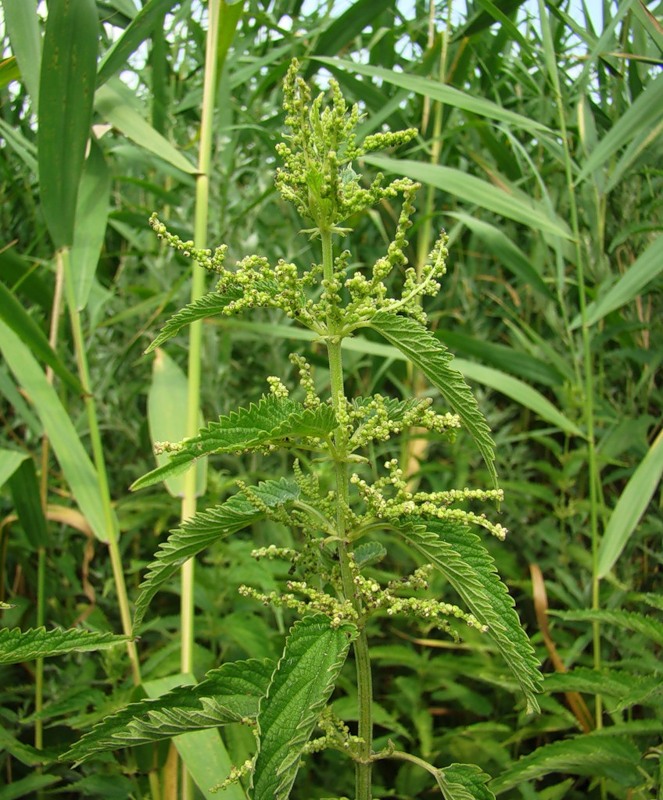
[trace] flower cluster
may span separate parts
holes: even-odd
[[[382,520],[397,520],[408,517],[429,517],[469,525],[476,525],[483,528],[500,540],[504,540],[508,530],[500,524],[491,521],[483,514],[479,514],[463,509],[450,507],[452,503],[462,500],[503,501],[503,491],[499,489],[482,490],[476,489],[465,489],[436,492],[410,492],[396,459],[385,462],[384,466],[389,473],[370,484],[355,473],[351,477],[351,483],[356,486],[367,507],[367,515]]]
[[[286,124],[290,131],[284,142],[277,145],[277,151],[285,165],[276,172],[276,185],[283,198],[293,203],[300,215],[313,221],[315,227],[309,231],[313,236],[325,230],[343,234],[346,230],[338,226],[345,220],[388,197],[395,197],[402,188],[403,181],[395,181],[385,186],[383,176],[379,174],[368,188],[363,188],[351,165],[354,160],[370,152],[408,143],[417,135],[416,129],[372,134],[361,143],[357,143],[356,130],[360,117],[357,105],[348,110],[339,86],[335,80],[330,81],[331,103],[323,108],[323,93],[311,101],[311,92],[304,80],[298,76],[299,64],[293,59],[284,83],[284,107],[286,114]]]

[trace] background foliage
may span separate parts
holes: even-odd
[[[461,358],[456,362],[475,387],[497,444],[497,470],[508,497],[500,510],[511,539],[493,552],[540,656],[546,676],[541,716],[526,715],[498,657],[479,639],[458,645],[390,623],[373,632],[378,732],[430,761],[476,763],[494,777],[493,792],[508,798],[660,797],[661,788],[661,521],[658,483],[663,466],[660,385],[663,245],[661,205],[663,102],[661,5],[637,0],[604,4],[601,23],[566,3],[477,2],[466,9],[425,2],[246,0],[218,83],[209,210],[209,243],[227,242],[230,261],[251,252],[304,263],[316,257],[297,220],[278,198],[273,187],[274,149],[282,128],[281,81],[293,55],[305,63],[309,78],[323,86],[329,70],[366,114],[362,132],[417,126],[421,134],[406,153],[368,158],[367,165],[424,182],[411,240],[412,263],[425,257],[440,225],[449,230],[451,267],[441,294],[426,307],[439,338]],[[91,0],[89,25],[99,29],[97,68],[89,77],[91,108],[67,107],[67,86],[54,87],[39,60],[50,57],[44,38],[46,7],[31,0],[4,0],[0,181],[0,383],[3,442],[0,451],[0,596],[4,628],[82,627],[101,636],[123,631],[117,571],[108,547],[94,425],[98,427],[123,576],[133,600],[145,566],[179,513],[179,502],[158,487],[131,495],[127,486],[154,466],[155,426],[169,416],[188,353],[184,336],[149,358],[142,355],[167,315],[189,300],[188,272],[182,259],[163,248],[146,225],[153,210],[186,240],[192,236],[195,167],[201,112],[206,10],[199,2]],[[1,671],[0,799],[59,789],[67,796],[143,797],[168,761],[167,745],[119,752],[78,768],[49,760],[111,710],[139,697],[124,647],[57,657],[35,668],[36,649]],[[253,547],[282,541],[285,533],[266,524],[211,551],[196,573],[196,672],[242,657],[278,658],[290,620],[236,594],[241,582],[273,590],[279,566],[246,557]],[[201,406],[207,419],[261,396],[266,376],[293,373],[286,356],[297,333],[272,311],[255,320],[228,319],[204,326]],[[416,442],[403,458],[421,459],[416,478],[432,490],[489,484],[479,455],[462,434],[453,446]],[[157,681],[179,672],[179,620],[175,585],[154,600],[138,648],[143,681]],[[388,349],[368,339],[347,352],[350,392],[431,391]],[[53,131],[36,123],[60,115],[55,98],[73,116],[91,114],[96,138],[85,164],[78,199],[66,191],[78,182],[77,163],[53,151]],[[206,496],[223,499],[237,478],[278,476],[282,463],[228,456],[218,457],[207,475]],[[350,793],[333,754],[308,759],[293,797]],[[384,766],[375,796],[422,797],[433,794],[427,776],[406,764]],[[398,211],[385,202],[358,229],[362,263],[373,263],[394,230]],[[60,313],[63,283],[54,248],[72,244],[67,320]],[[251,750],[251,734],[231,728],[225,741],[236,764]],[[337,711],[351,716],[352,684],[341,675]],[[412,554],[404,550],[401,559],[383,566],[392,575],[407,572]],[[68,47],[89,44],[85,32],[72,31]],[[323,370],[321,355],[312,341],[307,356]]]

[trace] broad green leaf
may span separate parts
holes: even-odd
[[[192,778],[204,800],[246,800],[246,794],[240,784],[234,784],[218,793],[213,789],[219,782],[220,776],[227,775],[232,767],[232,761],[217,729],[199,729],[177,736],[173,742],[188,773]],[[143,686],[149,698],[155,699],[183,684],[191,686],[195,679],[189,675],[174,675],[145,682]]]
[[[284,444],[286,440],[327,436],[337,427],[332,407],[328,405],[322,405],[315,409],[308,409],[300,403],[284,398],[264,395],[258,403],[231,413],[201,429],[197,435],[183,441],[180,449],[173,453],[167,463],[137,480],[131,488],[140,489],[181,473],[195,460],[217,453],[259,450],[269,444]]]
[[[491,789],[498,795],[531,780],[553,773],[580,775],[596,778],[601,777],[611,779],[624,786],[635,786],[641,782],[639,767],[641,756],[639,749],[629,740],[625,738],[606,736],[594,732],[588,734],[555,742],[539,748],[532,753],[522,758],[491,783]]]
[[[49,383],[29,349],[10,328],[0,321],[0,349],[7,364],[29,397],[36,410],[79,508],[97,537],[101,541],[108,542],[107,525],[100,496],[97,474],[80,440],[69,415],[63,406],[55,390]]]
[[[41,628],[25,630],[0,628],[0,664],[10,664],[31,661],[37,658],[52,657],[73,652],[83,652],[109,648],[128,641],[128,637],[105,632],[95,632],[81,629],[51,630]]]
[[[311,736],[319,715],[333,690],[339,672],[346,658],[351,641],[356,634],[356,628],[348,624],[334,628],[328,618],[319,614],[302,619],[293,626],[265,697],[261,700],[258,715],[258,751],[253,770],[250,795],[253,800],[286,800],[296,777],[303,749]]]
[[[70,255],[70,261],[73,278],[75,299],[78,310],[86,308],[90,292],[105,238],[109,209],[111,177],[102,152],[95,140],[91,140],[89,154],[85,164],[78,196],[73,244]]]
[[[129,58],[150,35],[156,23],[161,24],[164,13],[168,12],[176,4],[177,0],[149,0],[134,17],[123,33],[106,52],[99,66],[97,81],[99,86],[104,83],[116,73],[120,72],[124,69]]]
[[[492,558],[481,542],[479,537],[463,525],[446,523],[438,520],[427,520],[422,524],[406,524],[397,527],[398,534],[439,570],[459,594],[469,609],[480,622],[488,627],[488,634],[495,641],[507,665],[519,683],[527,701],[528,712],[539,710],[535,695],[539,690],[542,679],[533,649],[516,613],[513,600],[498,575]]]
[[[52,368],[56,375],[61,378],[68,387],[77,394],[83,394],[83,390],[79,381],[69,370],[51,346],[45,334],[30,314],[28,314],[12,292],[10,292],[4,284],[0,282],[0,319],[4,321],[30,350],[36,357]]]
[[[153,363],[152,380],[148,394],[148,422],[152,442],[177,442],[185,438],[187,429],[188,382],[186,376],[177,364],[162,349],[157,349]],[[169,494],[174,497],[183,497],[185,490],[185,477],[181,475],[163,479]],[[207,478],[207,461],[203,460],[196,466],[196,496],[200,497],[205,493]],[[157,464],[162,468],[169,463],[169,456],[165,454],[156,455]],[[199,425],[203,424],[202,414],[199,410]]]
[[[495,457],[494,444],[490,435],[490,430],[479,408],[475,397],[459,371],[450,366],[454,358],[448,351],[424,326],[412,319],[385,312],[378,312],[368,323],[370,327],[379,333],[392,345],[402,352],[428,379],[440,392],[450,406],[452,411],[459,415],[465,427],[475,441],[483,457],[494,484],[497,485],[497,475],[494,464]]]
[[[238,24],[244,10],[245,0],[236,0],[229,2],[222,0],[219,10],[219,26],[217,48],[216,52],[217,66],[217,80],[221,77],[226,60],[227,53],[233,41]]]
[[[188,519],[161,544],[155,556],[155,560],[149,565],[136,602],[134,627],[138,626],[142,620],[149,604],[161,585],[171,577],[183,563],[211,545],[264,517],[265,512],[254,505],[245,491],[235,495],[222,504],[199,513]],[[249,492],[262,507],[274,508],[290,504],[299,497],[299,487],[292,481],[283,478],[278,481],[265,481],[254,487]]]
[[[629,480],[620,497],[611,515],[599,546],[597,574],[599,578],[605,577],[617,561],[645,511],[663,475],[663,430],[658,435],[647,454]]]
[[[7,449],[0,449],[0,488],[6,483],[20,466],[22,462],[26,460],[29,456],[25,453]]]
[[[561,219],[550,215],[520,193],[499,188],[491,183],[458,169],[404,159],[394,159],[382,156],[366,156],[364,160],[381,170],[405,176],[424,184],[433,186],[463,201],[524,224],[536,231],[546,232],[570,240],[572,236],[566,223]]]
[[[608,314],[635,299],[663,270],[663,235],[659,235],[617,281],[605,295],[588,305],[586,312],[587,325],[594,325]],[[572,322],[571,329],[576,329],[583,323],[579,315]]]
[[[28,540],[34,548],[46,547],[48,540],[47,525],[41,503],[35,499],[40,497],[40,488],[33,459],[28,457],[21,464],[10,479],[10,485],[16,511],[26,536]]]
[[[4,18],[12,49],[19,66],[22,79],[31,97],[35,108],[39,107],[39,80],[41,60],[41,37],[37,12],[37,0],[3,0]]]
[[[351,72],[378,78],[383,81],[450,106],[491,119],[499,120],[539,135],[543,132],[551,132],[546,127],[537,121],[508,110],[482,97],[469,94],[438,81],[383,68],[337,58],[329,58],[314,56],[313,59],[334,67],[339,67]]]
[[[50,0],[48,11],[40,75],[38,150],[40,195],[45,220],[56,250],[73,242],[77,197],[85,158],[85,152],[91,126],[99,32],[97,7],[94,0]]]
[[[95,97],[95,108],[99,114],[127,137],[146,150],[153,153],[176,168],[188,174],[196,174],[198,168],[189,161],[166,139],[149,124],[133,106],[132,99],[125,88],[113,81],[112,85],[108,84],[101,86],[97,91]]]
[[[663,74],[659,74],[655,79],[650,82],[626,111],[622,113],[609,131],[601,140],[584,163],[574,183],[578,184],[594,171],[605,165],[614,154],[634,137],[643,131],[655,127],[663,115]]]
[[[127,706],[105,718],[71,747],[61,758],[80,762],[97,753],[157,741],[195,730],[210,728],[257,717],[259,699],[266,694],[274,666],[273,662],[253,660],[228,663],[207,673],[200,684],[180,686],[154,699],[145,699]]]
[[[528,285],[548,300],[553,299],[553,294],[525,254],[506,233],[495,226],[463,212],[452,212],[447,215],[457,219],[478,236],[484,243],[488,252],[500,262],[504,268],[520,279],[526,286]]]
[[[486,784],[491,778],[476,765],[460,764],[452,764],[437,772],[437,782],[446,800],[495,800],[495,795]]]
[[[584,610],[560,611],[550,610],[548,613],[567,621],[598,622],[608,625],[614,625],[643,635],[659,646],[663,646],[663,623],[657,619],[638,613],[619,610],[597,609],[588,609]]]

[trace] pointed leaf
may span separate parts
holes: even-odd
[[[342,59],[313,56],[314,60],[319,61],[333,67],[339,67],[348,71],[378,78],[383,81],[439,102],[447,106],[458,108],[491,119],[498,120],[529,131],[540,136],[543,131],[550,132],[546,126],[532,119],[513,112],[476,94],[472,95],[438,81],[423,77]]]
[[[452,764],[438,772],[437,782],[446,800],[495,800],[495,796],[486,784],[490,780],[489,776],[476,765],[460,764]]]
[[[539,691],[542,678],[534,651],[516,613],[513,600],[498,575],[492,558],[481,542],[480,538],[465,526],[458,524],[454,525],[437,520],[426,520],[425,525],[403,525],[398,528],[399,534],[441,572],[458,593],[476,618],[488,627],[488,634],[495,641],[509,668],[519,683],[527,701],[528,711],[538,710],[538,704],[534,695]]]
[[[70,256],[76,306],[80,312],[86,307],[104,242],[109,212],[111,177],[102,152],[96,141],[92,140],[90,144],[90,151],[84,168],[78,197],[73,244]]]
[[[490,784],[496,795],[518,786],[529,780],[534,780],[550,773],[558,773],[588,776],[592,778],[602,777],[614,780],[624,786],[636,786],[642,781],[638,770],[641,757],[639,750],[629,739],[607,736],[595,732],[553,743],[539,748],[529,755],[522,758]]]
[[[153,363],[152,380],[148,394],[148,422],[152,443],[165,441],[176,442],[185,438],[187,431],[188,382],[185,374],[176,363],[162,349],[157,349]],[[185,497],[185,476],[174,476],[164,479],[167,490],[172,497]],[[207,461],[201,461],[196,468],[196,496],[200,497],[205,493],[207,478]],[[166,453],[155,456],[159,467],[165,467],[169,462],[169,457]],[[199,425],[203,424],[202,414],[199,410]]]
[[[350,625],[334,628],[328,618],[322,615],[314,615],[295,623],[286,642],[284,653],[275,671],[266,696],[261,700],[258,717],[258,750],[252,778],[251,800],[286,800],[296,777],[303,749],[312,734],[319,715],[333,690],[339,672],[346,658],[350,643],[357,630]]]
[[[149,604],[161,585],[173,575],[183,563],[214,543],[240,530],[265,516],[265,512],[256,507],[248,498],[246,492],[240,492],[224,503],[193,516],[172,532],[168,539],[160,545],[154,561],[150,564],[137,601],[134,626],[138,626],[142,620]],[[261,504],[271,509],[294,502],[299,496],[299,487],[292,481],[283,478],[278,481],[266,481],[251,489],[250,493]]]
[[[440,392],[450,406],[452,411],[459,415],[464,425],[475,441],[483,457],[494,484],[497,485],[497,475],[494,464],[495,457],[493,440],[490,435],[490,430],[469,387],[465,382],[460,372],[450,366],[453,357],[444,346],[421,324],[412,319],[385,312],[378,312],[370,321],[369,325],[406,356],[428,379]]]
[[[663,646],[663,623],[657,619],[638,613],[619,610],[597,609],[588,609],[584,610],[560,611],[551,610],[547,613],[568,621],[598,622],[609,625],[614,625],[643,635],[659,646]]]
[[[77,198],[91,124],[95,81],[99,30],[97,9],[94,0],[51,0],[48,9],[40,77],[38,150],[40,194],[45,219],[56,249],[72,245]]]
[[[55,390],[46,379],[45,375],[28,348],[4,323],[0,320],[0,349],[6,362],[36,409],[44,430],[47,434],[59,463],[79,507],[99,541],[108,542],[107,522],[100,497],[97,473],[84,448],[69,415],[63,406]]]
[[[605,577],[617,561],[645,511],[661,479],[663,472],[663,431],[661,431],[644,458],[627,483],[611,515],[599,547],[597,574],[599,578]]]
[[[43,628],[25,630],[0,628],[0,664],[11,664],[35,660],[36,658],[51,657],[72,652],[83,652],[109,648],[128,641],[129,637],[116,635],[106,632],[102,633],[79,629],[56,630],[47,630]]]
[[[22,452],[6,449],[0,449],[0,488],[6,483],[20,466],[29,456]]]
[[[0,282],[0,317],[29,348],[34,355],[53,369],[56,375],[61,378],[68,387],[77,394],[83,394],[83,390],[79,381],[69,370],[51,346],[46,336],[34,319],[23,307],[2,282]]]
[[[207,673],[201,684],[180,686],[154,699],[146,699],[129,705],[104,719],[70,748],[61,758],[80,762],[97,753],[157,741],[191,731],[217,727],[257,716],[259,700],[265,695],[275,666],[272,662],[253,660],[228,663]]]
[[[126,89],[119,84],[114,83],[102,86],[97,90],[95,98],[95,107],[99,114],[127,137],[142,147],[151,152],[178,169],[188,174],[196,174],[197,168],[182,155],[170,142],[153,128],[134,108]]]
[[[388,157],[371,155],[365,157],[365,161],[384,171],[406,176],[423,184],[433,186],[458,198],[463,201],[524,224],[536,231],[544,231],[569,240],[573,237],[565,222],[536,206],[533,202],[514,190],[511,192],[459,169],[404,159],[393,159]]]
[[[663,270],[663,235],[659,235],[616,282],[604,296],[588,305],[586,315],[588,326],[595,324],[611,312],[632,301],[642,293],[646,288]],[[571,324],[571,329],[578,328],[582,323],[581,317],[577,317]]]
[[[34,500],[40,496],[40,488],[33,459],[28,456],[10,478],[10,485],[16,511],[26,536],[33,548],[46,547],[48,540],[47,525],[41,503]]]
[[[636,705],[645,704],[659,706],[663,704],[663,683],[658,675],[641,676],[625,670],[607,669],[595,670],[579,666],[568,672],[546,675],[543,690],[555,692],[580,692],[614,698],[617,702],[616,708],[620,710]]]
[[[201,430],[198,435],[184,441],[181,449],[172,454],[169,461],[136,481],[131,489],[140,489],[181,473],[195,460],[215,453],[249,451],[263,448],[269,444],[281,444],[286,440],[307,437],[325,437],[337,427],[333,411],[330,405],[322,405],[315,409],[310,409],[288,398],[279,398],[264,395],[259,402],[220,418]]]
[[[123,33],[106,52],[100,64],[98,72],[98,85],[103,84],[116,73],[120,72],[124,69],[129,58],[150,35],[156,23],[161,23],[164,15],[174,6],[177,0],[149,0],[134,17]]]

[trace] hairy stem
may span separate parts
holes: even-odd
[[[369,648],[365,629],[360,626],[360,633],[354,643],[359,711],[358,736],[362,739],[359,751],[359,759],[356,765],[356,800],[371,800],[372,708],[372,681]],[[335,477],[337,500],[336,533],[338,540],[338,554],[344,595],[351,601],[361,620],[361,602],[354,585],[349,553],[346,526],[346,510],[349,504],[349,480],[347,458],[347,431],[342,426],[337,429],[335,436]],[[334,329],[334,322],[330,315],[328,322],[328,332],[327,345],[330,374],[332,404],[337,416],[343,417],[345,398],[342,357],[341,338]],[[330,231],[321,231],[324,279],[331,280],[333,276],[333,258],[332,235]]]

